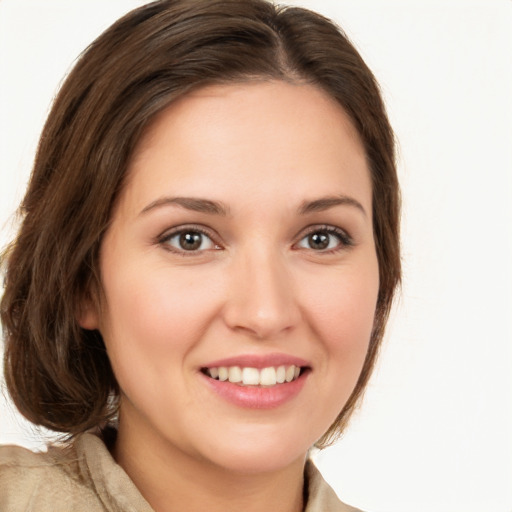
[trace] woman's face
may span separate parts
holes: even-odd
[[[141,141],[131,161],[127,180],[102,245],[100,264],[105,299],[101,313],[89,308],[82,317],[83,327],[100,329],[121,391],[120,434],[125,439],[199,461],[237,471],[269,471],[303,460],[308,449],[330,427],[357,383],[369,342],[378,292],[378,267],[372,229],[372,196],[369,172],[360,138],[340,105],[314,86],[263,82],[205,87],[177,101],[159,115]]]

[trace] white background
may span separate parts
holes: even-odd
[[[512,512],[512,35],[512,2],[508,0],[389,0],[301,0],[294,3],[315,9],[335,19],[349,35],[379,79],[400,144],[400,173],[404,198],[403,230],[404,284],[377,370],[363,405],[339,444],[315,456],[323,473],[343,499],[369,512]],[[143,2],[139,0],[0,0],[0,244],[4,244],[12,233],[11,216],[24,191],[40,129],[57,86],[79,52],[118,16]],[[34,447],[42,444],[36,433],[13,415],[8,402],[0,397],[0,443],[12,442]]]

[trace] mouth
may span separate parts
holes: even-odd
[[[308,367],[295,365],[290,365],[268,366],[263,368],[232,366],[218,366],[201,368],[201,372],[208,377],[214,380],[222,382],[228,382],[243,387],[254,387],[269,388],[291,383],[300,378],[308,369]]]
[[[308,380],[308,376],[313,372],[313,368],[308,361],[289,354],[277,353],[267,354],[240,354],[229,358],[212,361],[200,368],[200,374],[208,388],[217,396],[233,405],[240,408],[258,410],[278,408],[294,401],[300,395]]]

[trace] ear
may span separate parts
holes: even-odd
[[[99,329],[100,320],[99,309],[96,301],[92,299],[88,293],[87,296],[81,299],[78,310],[76,314],[76,319],[78,323],[83,329],[90,330],[94,330]]]
[[[80,326],[84,329],[90,330],[94,330],[99,328],[99,321],[97,313],[91,305],[82,306],[77,316],[77,320]]]

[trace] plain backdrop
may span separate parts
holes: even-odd
[[[314,456],[324,475],[344,500],[369,512],[512,512],[512,36],[512,2],[508,0],[401,0],[300,0],[292,3],[318,10],[339,22],[379,79],[399,142],[399,169],[404,198],[403,227],[404,285],[390,324],[379,364],[362,405],[340,443]],[[13,232],[12,215],[26,185],[39,133],[58,85],[80,51],[120,15],[144,2],[138,0],[0,0],[0,244],[5,244]],[[4,393],[0,400],[0,443],[14,443],[41,448],[43,435],[16,416]]]

